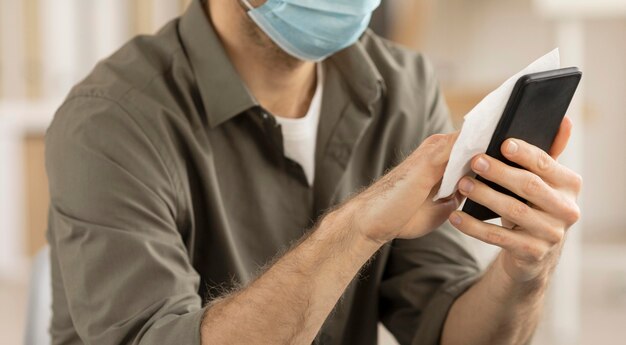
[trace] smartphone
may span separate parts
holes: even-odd
[[[487,148],[486,154],[507,164],[518,168],[522,167],[506,159],[501,152],[501,147],[504,141],[509,138],[515,138],[523,140],[548,152],[551,147],[564,117],[582,77],[581,71],[575,67],[567,68],[525,75],[518,80],[509,99],[502,116]],[[480,220],[486,220],[501,217],[488,208],[471,200],[467,199],[462,210]],[[498,191],[514,197],[523,202],[527,201],[501,186],[478,176],[477,179]]]

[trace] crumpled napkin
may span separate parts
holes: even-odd
[[[503,113],[509,98],[518,79],[527,74],[536,73],[560,68],[560,56],[557,48],[534,62],[524,69],[504,82],[501,86],[488,95],[465,116],[460,134],[452,149],[450,158],[445,170],[442,182],[439,190],[435,196],[433,201],[450,196],[456,192],[459,180],[471,172],[470,162],[475,155],[486,152],[489,144],[500,118]]]

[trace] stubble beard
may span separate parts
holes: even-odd
[[[292,70],[304,63],[304,61],[290,55],[281,48],[264,32],[257,25],[247,14],[247,10],[242,8],[244,18],[240,21],[242,26],[242,31],[246,36],[247,41],[255,45],[256,49],[261,52],[261,58],[279,69],[286,70]]]

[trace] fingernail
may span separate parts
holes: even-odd
[[[474,183],[468,178],[464,178],[460,181],[459,186],[459,188],[463,194],[469,194],[474,188]]]
[[[474,166],[474,170],[478,172],[484,172],[488,170],[489,168],[489,164],[485,158],[479,157],[475,162]]]
[[[518,148],[518,144],[513,140],[509,140],[508,144],[507,145],[507,153],[509,154],[513,154],[517,152]]]
[[[461,224],[462,218],[455,212],[450,215],[449,220],[452,224],[457,225]]]

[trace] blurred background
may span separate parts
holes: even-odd
[[[436,67],[441,85],[457,126],[461,125],[463,115],[490,91],[532,61],[556,47],[560,47],[563,66],[577,66],[584,71],[583,82],[569,111],[575,125],[575,133],[562,162],[583,174],[585,185],[580,202],[584,217],[569,234],[562,260],[553,279],[544,316],[533,344],[619,344],[626,338],[626,211],[626,91],[626,0],[384,0],[372,23],[373,29],[382,35],[428,55]],[[43,159],[43,136],[56,108],[72,86],[86,75],[97,61],[107,56],[134,35],[152,33],[185,10],[188,0],[0,0],[0,344],[45,343],[29,334],[28,327],[38,320],[26,317],[29,301],[47,304],[50,298],[36,293],[42,291],[41,273],[32,274],[33,258],[44,249],[48,195]],[[496,250],[475,242],[476,253],[486,266]],[[381,329],[381,344],[395,344],[392,337]]]

